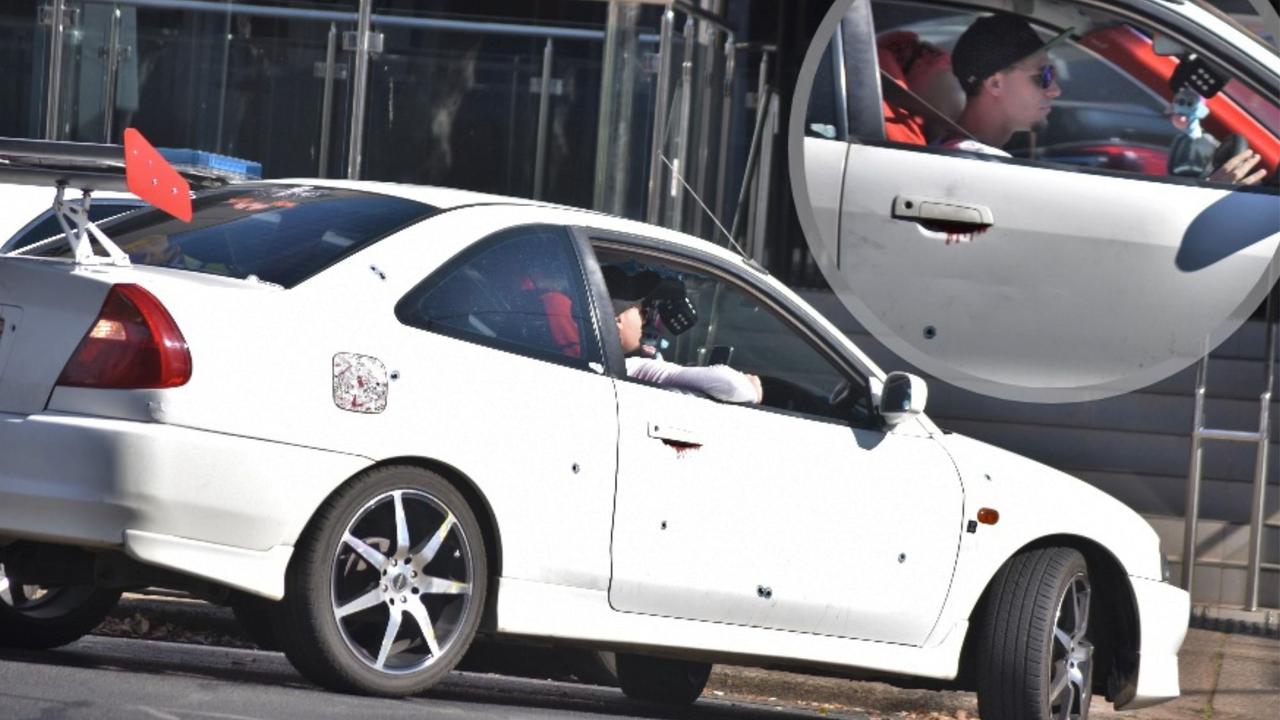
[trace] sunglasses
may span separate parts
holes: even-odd
[[[1057,75],[1055,66],[1051,64],[1047,64],[1036,70],[1033,71],[1032,80],[1038,87],[1045,90],[1049,89],[1056,79]]]

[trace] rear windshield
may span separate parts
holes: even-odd
[[[98,226],[137,264],[166,267],[240,278],[251,277],[291,288],[341,259],[394,232],[437,212],[437,208],[412,200],[351,190],[301,185],[244,184],[201,193],[193,199],[193,220],[187,224],[153,208],[132,212]],[[57,243],[31,254],[46,257],[72,257],[66,243]]]

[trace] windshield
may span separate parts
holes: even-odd
[[[102,230],[137,264],[174,268],[238,278],[250,277],[291,288],[342,258],[438,211],[434,207],[412,200],[352,190],[302,185],[245,184],[204,192],[193,198],[193,220],[187,224],[157,209],[140,210],[99,225]],[[30,253],[34,256],[71,258],[71,250],[64,242]]]

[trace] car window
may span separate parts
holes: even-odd
[[[17,250],[31,244],[63,233],[62,229],[52,211],[46,211],[17,233],[0,247],[0,254]],[[90,205],[88,214],[91,221],[98,222],[144,206],[142,201],[125,199],[115,200],[94,199]]]
[[[192,199],[193,215],[189,224],[154,208],[128,214],[98,225],[136,264],[168,267],[210,274],[244,278],[250,276],[288,288],[294,286],[341,259],[394,232],[437,212],[433,206],[402,198],[347,189],[274,183],[234,185],[201,193]],[[44,257],[71,257],[71,250],[64,242],[32,253]]]
[[[1067,38],[1050,49],[1053,86],[1059,89],[1048,115],[1004,141],[963,142],[978,132],[961,115],[972,102],[955,79],[949,59],[958,38],[974,21],[988,13],[904,0],[871,0],[875,38],[861,37],[861,43],[874,42],[884,91],[883,107],[853,107],[854,89],[849,89],[850,115],[871,117],[885,130],[881,137],[859,137],[864,143],[882,141],[912,149],[982,155],[998,159],[1001,154],[1062,169],[1089,168],[1152,177],[1184,177],[1203,182],[1215,167],[1214,152],[1220,144],[1236,148],[1241,139],[1262,155],[1262,165],[1271,171],[1264,183],[1274,184],[1280,148],[1275,129],[1276,103],[1249,90],[1222,65],[1209,66],[1227,87],[1224,91],[1193,99],[1193,105],[1176,104],[1171,82],[1183,59],[1154,54],[1152,29],[1093,7],[1062,5],[1056,18],[1026,17],[1043,41],[1070,27]],[[1195,122],[1183,123],[1180,117],[1195,116]],[[823,122],[816,114],[811,123]]]
[[[396,315],[406,325],[459,338],[534,357],[586,367],[587,362],[600,362],[600,354],[590,318],[583,277],[571,235],[565,228],[550,226],[526,226],[506,230],[479,242],[428,277],[397,304]]]
[[[631,277],[650,270],[662,277],[657,289],[643,302],[645,320],[642,342],[664,360],[691,367],[722,364],[759,377],[764,391],[761,407],[870,426],[873,419],[865,379],[845,369],[809,335],[809,331],[758,292],[728,279],[718,271],[598,246],[596,256],[608,273],[610,266]]]

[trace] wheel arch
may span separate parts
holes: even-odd
[[[969,626],[962,652],[962,674],[956,679],[964,688],[973,689],[975,680],[963,671],[975,667],[971,657],[976,651],[977,639],[980,634],[980,620],[1000,569],[1017,555],[1036,549],[1052,547],[1063,547],[1077,550],[1084,556],[1089,572],[1093,591],[1090,602],[1091,636],[1095,646],[1094,693],[1103,695],[1114,703],[1120,704],[1136,691],[1141,633],[1136,597],[1124,566],[1109,549],[1092,539],[1073,534],[1055,534],[1033,539],[1010,553],[987,580],[984,588],[969,613]]]
[[[487,498],[470,477],[459,469],[447,463],[430,458],[417,456],[399,456],[384,459],[372,465],[369,469],[390,466],[414,466],[440,475],[460,492],[473,510],[480,525],[486,551],[490,577],[500,577],[502,573],[502,550],[501,539],[495,514]]]

